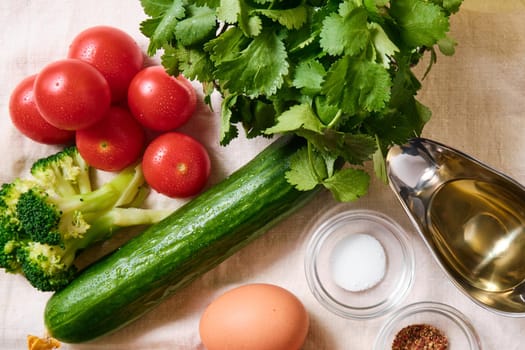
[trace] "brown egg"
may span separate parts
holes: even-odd
[[[305,308],[299,299],[290,292],[281,287],[269,284],[249,284],[228,291],[213,301],[206,309],[201,317],[199,329],[202,342],[208,350],[297,350],[301,348],[308,332],[309,318]]]

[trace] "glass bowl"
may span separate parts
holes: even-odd
[[[311,291],[315,297],[325,308],[342,317],[353,319],[368,319],[384,315],[401,302],[407,294],[412,285],[414,277],[414,254],[410,239],[404,230],[394,221],[384,214],[370,210],[348,210],[340,213],[321,218],[312,228],[312,232],[306,248],[305,261],[305,270],[307,282]],[[331,262],[332,256],[336,247],[340,246],[343,240],[358,234],[365,234],[373,237],[379,242],[383,249],[385,258],[384,273],[382,279],[372,287],[359,291],[342,287],[334,278]],[[363,261],[363,265],[357,268],[366,268],[367,261]]]
[[[475,330],[466,316],[456,309],[446,304],[435,302],[419,302],[411,304],[399,309],[390,316],[380,331],[376,339],[374,350],[379,350],[390,349],[393,341],[397,333],[406,326],[418,324],[427,324],[435,327],[440,330],[448,338],[450,350],[477,350],[481,349],[479,338]]]

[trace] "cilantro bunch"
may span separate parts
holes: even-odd
[[[450,16],[459,10],[461,0],[201,0],[141,0],[147,19],[141,23],[141,30],[150,40],[148,53],[152,55],[161,49],[163,66],[173,75],[182,74],[203,83],[208,104],[212,91],[219,91],[222,97],[220,143],[225,145],[238,135],[238,128],[242,127],[248,137],[293,133],[307,140],[307,145],[294,156],[286,179],[300,190],[309,190],[320,184],[331,190],[337,200],[344,201],[355,200],[368,190],[369,176],[363,167],[365,161],[373,160],[375,173],[386,181],[384,155],[389,146],[420,134],[431,113],[415,96],[422,85],[411,69],[429,52],[427,73],[436,59],[438,51],[446,55],[454,54],[455,41],[448,36]]]

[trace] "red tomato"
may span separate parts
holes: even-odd
[[[208,153],[204,146],[192,137],[178,132],[169,132],[160,135],[148,145],[143,156],[142,164],[145,179],[150,186],[157,191],[170,197],[182,198],[192,196],[198,193],[203,189],[207,182],[210,172],[211,165]]]
[[[66,144],[72,142],[75,136],[74,131],[62,130],[48,123],[42,116],[38,110],[34,100],[33,87],[36,75],[32,75],[22,80],[13,91],[10,97],[9,104],[9,110],[11,119],[14,126],[23,134],[33,140],[45,144]]]
[[[179,127],[188,121],[194,112],[196,107],[196,94],[194,89],[186,78],[182,76],[175,77],[171,76],[160,66],[152,66],[141,70],[133,79],[130,84],[128,91],[128,104],[132,113],[140,123],[149,128],[156,131],[169,131]]]
[[[76,131],[76,145],[80,153],[87,163],[98,169],[109,171],[117,171],[121,170],[137,161],[140,157],[144,149],[146,139],[144,130],[127,109],[123,107],[116,106],[112,106],[106,116],[100,121],[88,128]]]
[[[103,118],[109,109],[111,101],[111,96],[109,86],[107,82],[100,72],[88,63],[75,59],[64,59],[49,64],[37,75],[34,85],[34,99],[41,114],[49,123],[59,128],[67,130],[76,130],[88,127]]]
[[[106,79],[110,87],[113,102],[122,101],[126,99],[128,86],[135,75],[142,69],[144,61],[144,56],[140,48],[131,36],[119,29],[107,26],[96,26],[87,29],[78,34],[73,40],[69,48],[68,55],[69,58],[76,58],[89,63],[99,70]]]

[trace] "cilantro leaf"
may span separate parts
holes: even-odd
[[[194,0],[193,3],[197,6],[206,6],[211,8],[215,8],[219,6],[220,4],[220,0]]]
[[[431,1],[439,5],[444,8],[444,9],[450,13],[454,13],[458,11],[463,0],[433,0]]]
[[[363,170],[351,168],[345,168],[338,171],[331,177],[323,181],[323,185],[331,191],[335,199],[341,202],[355,201],[367,193],[370,180],[370,176]]]
[[[310,144],[308,144],[296,152],[291,158],[290,165],[290,169],[285,175],[289,183],[290,183],[299,190],[304,191],[314,189],[318,184],[323,184],[325,180],[330,179],[336,172],[335,166],[337,159],[337,157],[329,153],[320,151]]]
[[[146,3],[145,9],[147,7],[149,12],[156,16],[152,19],[148,19],[142,23],[141,30],[144,34],[150,38],[150,42],[147,50],[148,54],[153,55],[158,49],[162,48],[163,44],[171,42],[175,39],[175,31],[178,21],[185,17],[185,9],[181,1],[177,1],[171,2],[171,6],[160,6],[160,4],[166,4],[165,0],[158,2],[150,2],[143,1],[143,7]]]
[[[221,144],[226,144],[230,142],[233,137],[237,136],[237,124],[241,123],[244,128],[247,138],[253,138],[259,136],[266,136],[263,131],[272,126],[275,122],[276,111],[272,103],[256,99],[251,99],[241,94],[228,94],[224,99],[221,106],[222,115],[222,119],[220,135]]]
[[[414,74],[409,68],[410,57],[399,57],[399,56],[395,58],[399,63],[398,69],[393,73],[392,82],[392,92],[391,96],[390,105],[391,106],[395,107],[404,103],[409,97],[416,95],[417,91],[421,88],[421,83]]]
[[[283,42],[273,31],[266,31],[251,40],[247,47],[240,51],[231,53],[232,58],[219,59],[215,56],[217,68],[215,72],[218,79],[223,81],[223,87],[233,92],[243,93],[250,97],[256,97],[260,95],[273,95],[283,83],[284,77],[288,72],[287,53]]]
[[[292,106],[290,109],[282,113],[277,119],[277,124],[265,130],[265,134],[272,134],[289,132],[299,130],[300,128],[320,133],[323,131],[323,126],[317,117],[309,104],[304,103],[299,105]]]
[[[442,5],[445,9],[451,13],[455,13],[459,10],[463,0],[443,0]]]
[[[179,66],[180,64],[176,48],[173,47],[165,43],[164,48],[164,52],[161,57],[161,63],[164,68],[168,74],[175,76],[181,74]]]
[[[198,80],[202,82],[208,82],[213,81],[213,65],[207,55],[201,50],[194,48],[189,48],[179,45],[171,54],[175,56],[179,65],[179,69],[185,77],[194,80]],[[171,52],[165,48],[165,52],[162,59]],[[167,65],[163,63],[165,67]]]
[[[445,37],[439,40],[438,40],[437,44],[441,53],[447,56],[452,56],[455,52],[455,47],[458,43],[453,39],[448,36],[445,36]]]
[[[236,27],[242,30],[247,37],[254,37],[260,34],[262,27],[262,23],[260,18],[252,13],[251,8],[245,1],[233,0],[220,0],[220,5],[217,9],[217,19],[228,24],[236,25]]]
[[[380,7],[384,7],[389,4],[389,0],[364,0],[363,2],[366,8],[370,11],[377,14],[379,6]]]
[[[197,44],[214,36],[216,28],[216,21],[215,12],[213,9],[206,7],[200,7],[189,5],[186,17],[182,20],[178,21],[175,26],[175,35],[181,45],[189,46]]]
[[[154,55],[156,51],[164,45],[166,45],[167,41],[163,41],[162,38],[154,40],[154,36],[157,28],[159,24],[163,17],[153,17],[145,20],[140,23],[140,29],[141,33],[150,38],[150,42],[147,49],[147,55]]]
[[[247,138],[252,138],[263,135],[264,136],[264,131],[274,124],[275,118],[275,110],[273,105],[264,101],[256,99],[255,100],[244,98],[241,100],[245,105],[246,111],[242,115],[243,126],[246,132]]]
[[[383,143],[390,144],[403,144],[407,139],[420,135],[424,126],[429,120],[432,112],[426,106],[421,103],[413,96],[408,96],[404,103],[400,105],[395,109],[390,109],[389,112],[375,118],[371,118],[368,123],[370,132],[376,132]]]
[[[301,129],[296,131],[296,134],[306,139],[318,149],[332,154],[335,156],[341,157],[346,161],[352,164],[360,164],[369,159],[376,149],[376,144],[375,139],[372,135],[346,133],[326,128],[322,134],[308,130]]]
[[[368,14],[365,8],[360,7],[353,10],[347,15],[343,17],[339,14],[333,13],[324,20],[320,36],[320,45],[329,54],[335,56],[340,55],[344,53],[348,55],[356,55],[363,51],[368,43],[370,34],[367,25],[367,18]]]
[[[396,21],[399,26],[401,36],[409,47],[432,46],[440,39],[444,38],[449,29],[449,23],[445,13],[442,8],[435,4],[424,0],[397,0],[391,2],[389,13]]]
[[[168,11],[168,9],[172,6],[174,1],[172,0],[140,0],[142,6],[144,11],[148,16],[155,17],[159,17],[161,16]]]
[[[342,137],[344,148],[342,155],[349,163],[356,164],[360,164],[369,159],[371,155],[375,152],[376,148],[375,139],[372,135],[364,134],[351,134],[347,133]]]
[[[329,125],[334,128],[337,128],[338,118],[340,123],[341,119],[340,117],[342,112],[338,106],[331,104],[327,102],[326,96],[322,95],[319,95],[314,98],[314,108],[316,113],[318,117],[325,125]]]
[[[229,24],[233,24],[237,22],[238,16],[241,11],[241,1],[237,0],[220,0],[220,5],[217,9],[217,16],[220,21],[223,21]]]
[[[373,44],[372,46],[374,50],[375,56],[375,61],[382,64],[386,68],[390,67],[391,60],[394,56],[396,52],[399,52],[399,48],[393,43],[384,30],[379,24],[375,23],[370,23],[368,26],[370,32],[371,40]]]
[[[317,186],[321,180],[316,173],[321,173],[326,176],[326,168],[322,157],[316,157],[311,161],[307,147],[302,147],[291,157],[290,164],[290,169],[285,175],[288,182],[301,191],[306,191],[311,190]],[[315,170],[312,169],[312,163],[314,168]]]
[[[258,16],[253,16],[245,15],[243,11],[239,21],[239,26],[247,36],[252,37],[258,36],[261,32],[262,28],[262,22],[260,17]]]
[[[299,29],[306,22],[307,18],[307,9],[305,5],[300,5],[296,7],[289,9],[258,9],[254,11],[259,13],[272,20],[277,22],[288,29]]]
[[[326,79],[322,87],[322,91],[326,94],[329,102],[340,106],[343,111],[350,114],[355,114],[361,110],[368,111],[379,111],[383,109],[390,98],[390,89],[392,84],[390,76],[387,70],[382,65],[365,60],[357,60],[353,59],[349,56],[345,56],[333,64],[327,74]]]
[[[289,1],[290,0],[253,0],[254,3],[261,4],[261,5],[268,4],[269,6],[282,7],[287,5]]]
[[[343,202],[353,201],[367,193],[370,177],[365,171],[352,168],[346,168],[334,171],[334,166],[336,158],[325,153],[321,153],[305,145],[292,156],[290,163],[290,170],[285,174],[287,181],[299,190],[304,191],[313,190],[318,184],[322,184],[331,191],[336,199]]]
[[[221,104],[221,119],[219,140],[221,145],[226,145],[230,143],[232,139],[236,138],[238,134],[238,130],[234,125],[232,109],[237,102],[237,95],[229,95],[224,98]]]
[[[430,117],[430,111],[415,99],[416,92],[421,88],[421,84],[407,66],[401,64],[399,69],[394,73],[391,99],[387,108],[381,113],[376,114],[367,120],[367,128],[369,133],[377,136],[381,139],[383,144],[404,143],[409,138],[420,134],[424,126],[428,121]],[[400,63],[409,58],[398,58]]]
[[[323,65],[319,61],[315,59],[310,59],[299,63],[296,68],[294,74],[294,78],[292,82],[293,86],[300,89],[304,89],[308,93],[315,94],[321,90],[321,85],[324,80],[324,76],[327,75]]]
[[[211,60],[215,65],[221,61],[234,59],[236,54],[242,51],[247,46],[251,39],[246,38],[241,30],[235,27],[233,27],[224,32],[223,34],[211,40],[204,45],[204,50],[208,53]]]

